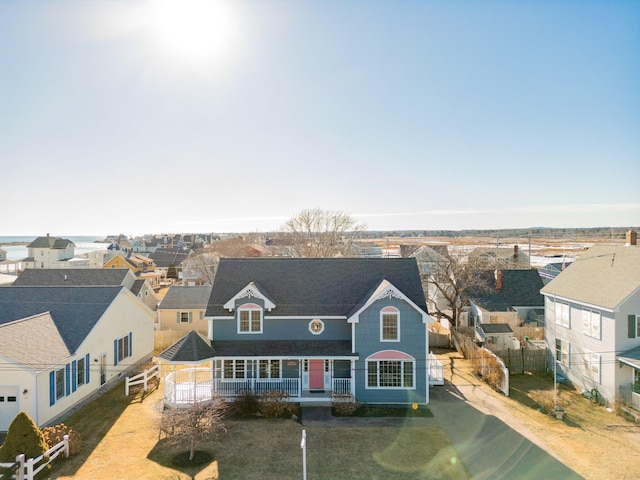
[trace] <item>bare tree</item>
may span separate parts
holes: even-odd
[[[483,274],[484,270],[478,262],[470,261],[464,253],[459,251],[454,251],[450,249],[438,257],[438,261],[433,264],[430,272],[421,273],[423,287],[431,313],[440,318],[446,318],[454,326],[459,326],[461,313],[469,301],[468,293],[472,291],[477,292],[486,287]]]
[[[351,215],[341,211],[328,211],[317,208],[302,211],[287,221],[280,229],[280,236],[287,243],[292,254],[297,257],[331,257],[345,253],[348,243],[344,238],[348,236],[353,236],[367,227],[363,224],[359,224]]]
[[[200,277],[205,285],[213,285],[213,283],[219,261],[219,257],[217,253],[207,249],[201,249],[187,259],[183,264],[183,275],[185,271],[190,274],[194,274]]]
[[[160,431],[166,434],[170,443],[178,445],[188,441],[190,446],[190,452],[189,461],[193,460],[197,442],[216,440],[221,433],[226,431],[224,421],[227,405],[222,399],[215,399],[211,401],[195,403],[185,408],[166,408],[162,413],[160,421]]]

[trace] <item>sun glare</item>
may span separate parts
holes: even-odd
[[[232,52],[236,41],[238,28],[236,15],[230,4],[222,0],[156,0],[150,4],[153,10],[151,17],[153,34],[163,53],[193,64],[205,66],[213,62],[218,62]]]

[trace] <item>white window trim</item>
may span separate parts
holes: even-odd
[[[384,308],[380,310],[380,342],[396,342],[396,343],[401,341],[400,334],[401,329],[400,328],[400,312],[397,308],[393,307],[384,307]],[[384,315],[389,315],[391,314],[395,314],[396,318],[397,338],[393,339],[384,339],[384,328],[383,321]],[[393,311],[389,310],[392,308],[395,310]],[[384,309],[390,309],[385,312]]]
[[[241,335],[262,334],[263,332],[264,313],[262,308],[255,304],[246,304],[239,307],[237,314],[237,333]],[[249,331],[241,331],[241,319],[240,319],[242,311],[249,311]],[[251,316],[251,312],[255,312],[253,311],[258,311],[260,315],[260,327],[258,331],[251,330],[252,323]]]
[[[569,304],[565,302],[557,301],[556,299],[554,307],[555,324],[569,329],[571,328],[571,308]],[[566,320],[563,320],[563,315],[562,315],[564,307],[566,307]]]
[[[597,340],[601,340],[602,324],[602,316],[600,311],[588,308],[582,308],[583,322],[583,333],[588,336]],[[597,328],[594,329],[594,319],[597,315]]]
[[[597,383],[597,384],[601,384],[602,374],[602,355],[591,351],[585,350],[584,355],[584,361],[585,369],[584,376],[589,379]],[[597,378],[594,377],[592,366],[597,361]]]
[[[556,346],[554,351],[556,356],[556,361],[565,366],[570,367],[571,361],[571,344],[567,341],[556,337],[556,342],[559,341],[561,342],[560,347],[560,354],[558,359],[557,346]]]
[[[379,359],[369,360],[369,358],[366,362],[365,390],[416,390],[416,363],[415,359],[411,360],[405,359],[404,360],[398,359]],[[400,362],[401,366],[401,370],[400,377],[402,381],[402,386],[380,386],[380,362]],[[370,363],[376,362],[377,386],[369,386],[369,371]],[[404,386],[405,374],[405,364],[412,364],[412,386],[408,387]]]
[[[54,378],[55,382],[55,398],[56,402],[66,396],[66,374],[65,367],[55,370]],[[58,391],[58,374],[61,373],[62,381],[62,392],[59,396]]]

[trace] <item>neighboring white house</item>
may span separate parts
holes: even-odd
[[[85,268],[89,267],[89,260],[84,258],[75,258],[75,244],[70,240],[58,237],[51,237],[48,233],[46,237],[38,237],[27,246],[28,253],[28,257],[20,261],[20,269],[23,270],[27,268]]]
[[[621,396],[631,401],[633,389],[638,401],[636,408],[640,409],[640,319],[640,250],[634,241],[625,246],[593,246],[575,260],[570,268],[566,269],[541,290],[545,298],[546,343],[562,373],[576,386],[590,391],[595,389],[611,403]]]
[[[0,288],[0,405],[0,431],[6,431],[10,423],[19,411],[25,411],[39,427],[55,422],[60,416],[106,385],[117,380],[141,362],[151,357],[153,350],[153,332],[154,312],[144,305],[128,288],[121,286],[46,286],[11,286]]]

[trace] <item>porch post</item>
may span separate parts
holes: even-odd
[[[355,367],[356,361],[352,359],[351,360],[351,373],[350,390],[350,394],[354,397],[355,397],[355,393],[356,373],[356,365]]]

